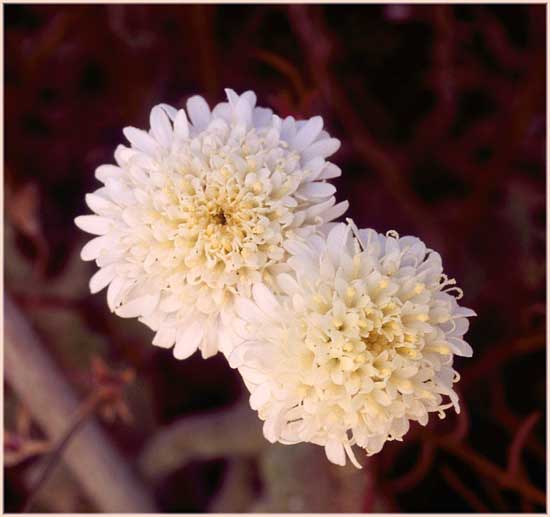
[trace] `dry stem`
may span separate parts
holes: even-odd
[[[66,432],[67,424],[73,415],[77,413],[80,404],[72,388],[64,378],[62,373],[45,351],[40,340],[23,315],[6,295],[4,307],[4,317],[5,371],[7,381],[28,408],[36,421],[51,439],[58,440]],[[64,460],[78,480],[85,492],[101,512],[154,512],[154,504],[146,489],[139,481],[95,421],[87,421],[77,435],[72,438],[63,455]]]

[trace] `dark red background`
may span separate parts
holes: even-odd
[[[34,266],[34,293],[29,294],[18,281],[6,276],[6,287],[25,310],[56,318],[60,311],[78,311],[87,327],[110,343],[102,355],[107,362],[132,366],[152,396],[155,425],[106,428],[129,455],[134,454],[157,426],[194,411],[220,407],[238,398],[244,388],[220,356],[205,362],[196,356],[183,363],[150,346],[151,334],[141,325],[111,316],[102,295],[64,299],[40,296],[41,288],[67,275],[69,257],[86,239],[73,224],[74,217],[85,212],[84,194],[98,188],[92,172],[98,164],[110,162],[125,125],[146,126],[150,108],[161,101],[180,106],[189,95],[199,93],[212,103],[223,101],[223,88],[254,89],[261,105],[270,106],[281,115],[308,116],[321,114],[331,134],[343,142],[334,160],[343,170],[336,195],[351,202],[349,213],[360,227],[417,235],[442,254],[447,274],[456,277],[465,294],[463,303],[478,312],[467,338],[476,352],[472,359],[458,359],[465,431],[460,444],[505,470],[511,445],[522,446],[522,476],[541,491],[545,490],[545,240],[546,14],[544,5],[391,5],[290,6],[180,5],[5,6],[5,189],[6,224],[14,230],[12,245]],[[393,509],[406,512],[542,511],[514,491],[505,490],[470,461],[436,447],[413,429],[404,444],[390,443],[377,458],[376,480]],[[204,511],[225,466],[223,460],[193,465],[155,489],[162,511]],[[16,511],[25,494],[20,481],[24,466],[6,470],[6,511]],[[45,334],[47,344],[71,377],[88,366],[65,360],[62,350]],[[434,418],[429,432],[442,436],[458,426],[456,416],[442,422]],[[518,434],[536,413],[540,417],[524,443],[517,443]],[[448,481],[448,468],[461,478],[462,488]],[[412,477],[397,479],[416,466]]]

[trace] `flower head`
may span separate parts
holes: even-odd
[[[324,446],[329,461],[344,465],[347,454],[355,465],[359,466],[351,448],[355,444],[374,455],[387,440],[401,440],[413,420],[425,426],[430,412],[438,412],[442,418],[451,405],[459,412],[458,398],[452,387],[459,377],[453,366],[454,355],[471,356],[473,350],[462,338],[468,327],[467,317],[475,315],[473,311],[458,305],[457,300],[461,293],[443,273],[440,254],[428,249],[417,237],[400,237],[392,231],[383,236],[372,230],[355,231],[348,225],[336,224],[326,236],[312,235],[307,243],[289,242],[287,246],[292,255],[289,261],[292,271],[279,274],[276,281],[283,295],[277,297],[263,284],[253,286],[253,299],[239,298],[236,303],[239,319],[234,321],[234,328],[241,341],[228,355],[231,366],[238,368],[251,394],[250,403],[264,422],[264,434],[269,441],[286,443],[309,442]]]
[[[228,102],[217,104],[211,111],[203,97],[194,96],[187,101],[187,112],[164,105],[157,106],[151,111],[149,132],[130,127],[123,130],[132,147],[119,146],[114,154],[117,165],[101,165],[95,175],[104,185],[85,198],[94,215],[78,216],[74,222],[83,230],[98,236],[84,246],[81,255],[84,260],[95,260],[100,269],[90,280],[91,291],[96,292],[108,286],[107,301],[112,311],[123,317],[137,317],[157,332],[152,344],[168,348],[174,346],[175,357],[184,358],[200,348],[204,357],[214,354],[226,339],[223,330],[231,316],[233,300],[236,295],[248,296],[253,282],[270,282],[274,274],[284,269],[286,240],[307,237],[320,225],[341,215],[347,209],[347,202],[335,204],[334,187],[325,181],[340,175],[340,168],[324,160],[341,145],[324,131],[321,116],[297,122],[291,117],[281,119],[268,109],[256,107],[256,95],[249,90],[240,96],[227,89]]]

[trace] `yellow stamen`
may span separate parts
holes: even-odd
[[[425,284],[421,283],[417,283],[414,288],[414,292],[417,294],[419,294],[423,292],[425,288]]]

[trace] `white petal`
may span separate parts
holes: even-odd
[[[165,103],[162,103],[157,106],[162,109],[163,109],[171,120],[174,121],[177,114],[177,109]]]
[[[241,96],[241,99],[245,99],[251,107],[252,108],[254,108],[256,104],[257,98],[256,94],[251,90],[247,90],[249,91],[245,91]]]
[[[138,320],[152,330],[156,332],[159,330],[166,319],[166,315],[158,310],[156,310],[147,316],[143,317],[139,317]]]
[[[274,316],[276,312],[280,309],[279,303],[277,301],[275,297],[272,293],[263,283],[258,283],[253,286],[252,290],[253,298],[257,305],[266,315],[270,316]]]
[[[115,311],[117,315],[124,318],[128,318],[148,315],[157,307],[159,299],[159,294],[149,294],[132,299],[120,307]]]
[[[243,297],[238,297],[235,301],[235,309],[238,315],[245,320],[251,322],[259,322],[264,321],[266,317],[261,311],[255,303],[248,299]]]
[[[174,131],[178,139],[182,140],[188,138],[189,134],[189,128],[187,116],[184,110],[179,110],[177,113],[174,124]]]
[[[316,225],[319,221],[315,221],[315,218],[322,214],[334,205],[335,201],[334,197],[330,197],[329,199],[326,199],[314,205],[307,209],[307,219],[313,221]]]
[[[86,203],[91,210],[99,214],[103,212],[107,212],[116,208],[116,205],[110,201],[99,195],[91,193],[93,194],[86,194],[85,199]]]
[[[212,112],[212,116],[217,119],[221,119],[226,122],[231,122],[232,108],[229,102],[223,102],[218,104],[213,108]]]
[[[77,227],[88,233],[96,235],[103,235],[109,232],[112,226],[111,220],[106,218],[94,215],[77,216],[74,221]]]
[[[283,247],[292,255],[303,255],[307,256],[311,254],[312,251],[310,247],[305,243],[295,239],[289,239],[283,243]]]
[[[340,140],[333,138],[326,138],[328,139],[321,140],[314,143],[302,152],[302,160],[306,162],[317,156],[321,156],[325,158],[331,155],[337,151],[340,147]]]
[[[234,114],[236,122],[239,122],[243,124],[248,128],[252,123],[252,116],[253,108],[250,104],[248,100],[242,95],[234,108]]]
[[[473,357],[473,350],[471,346],[465,341],[461,339],[454,337],[448,337],[447,340],[454,354],[465,357]]]
[[[225,92],[227,97],[230,105],[233,107],[238,103],[239,97],[235,91],[231,89],[227,88],[226,87]]]
[[[318,179],[325,179],[323,180],[330,179],[340,177],[342,172],[340,168],[337,166],[331,163],[327,163],[323,171],[319,176]]]
[[[386,392],[380,389],[376,389],[373,393],[373,396],[376,401],[377,402],[381,405],[386,407],[390,405],[392,402],[392,400]]]
[[[264,436],[270,443],[274,443],[279,440],[281,425],[280,418],[276,417],[271,417],[267,419],[264,423],[263,428],[263,432]]]
[[[204,332],[204,336],[200,347],[202,358],[206,359],[215,355],[218,351],[218,321],[206,323],[205,325]]]
[[[327,442],[325,446],[325,452],[328,459],[333,463],[341,466],[345,466],[346,462],[346,456],[343,444],[336,440],[332,439]]]
[[[191,121],[194,127],[199,131],[203,129],[207,126],[210,121],[210,109],[204,98],[200,96],[194,96],[189,98],[186,105],[188,114]]]
[[[272,119],[273,113],[271,109],[258,107],[253,110],[253,123],[255,127],[262,127],[268,125]]]
[[[306,123],[296,134],[291,143],[292,147],[297,151],[300,152],[313,143],[323,128],[323,119],[319,116],[315,116],[306,122]]]
[[[182,360],[188,358],[197,350],[203,338],[203,331],[202,322],[196,321],[178,332],[176,343],[174,350],[174,358]]]
[[[123,167],[129,163],[131,159],[140,154],[140,151],[124,145],[120,144],[115,148],[114,157],[117,164],[121,167]]]
[[[335,205],[323,212],[322,217],[324,222],[326,223],[338,218],[346,212],[349,207],[349,202],[346,200]]]
[[[368,455],[370,456],[379,452],[380,452],[386,440],[384,436],[378,435],[379,436],[370,437],[367,445]],[[425,413],[426,422],[423,422],[421,417],[418,422],[422,425],[426,425],[427,421],[427,413]]]
[[[256,388],[251,395],[249,400],[251,408],[255,410],[259,409],[261,407],[270,400],[271,396],[271,391],[270,387],[268,383],[264,383]]]
[[[316,157],[304,164],[304,169],[305,169],[311,172],[307,177],[309,181],[313,181],[318,179],[318,177],[324,169],[326,162],[323,157]]]
[[[114,311],[119,302],[122,295],[126,287],[126,279],[119,277],[115,277],[109,285],[107,292],[107,302],[110,310]]]
[[[468,319],[461,317],[459,318],[454,319],[455,327],[452,332],[451,335],[454,337],[461,337],[465,334],[467,333],[470,324]]]
[[[334,265],[332,261],[327,254],[323,253],[320,257],[319,262],[319,271],[321,278],[329,280],[334,279],[335,273],[335,269]]]
[[[96,168],[95,173],[95,177],[100,181],[104,183],[107,178],[112,177],[122,176],[123,170],[119,167],[114,165],[110,165],[106,164],[107,165],[102,165]]]
[[[295,279],[290,275],[286,273],[282,273],[277,276],[277,282],[280,288],[287,294],[293,294],[299,290],[299,286]]]
[[[153,345],[163,348],[171,348],[174,344],[176,337],[176,327],[162,327],[156,334],[152,342]]]
[[[296,133],[296,122],[293,116],[289,116],[284,119],[281,126],[281,139],[290,142],[294,137]],[[305,163],[309,160],[303,159],[304,163]]]
[[[327,250],[332,262],[335,266],[339,264],[339,258],[345,247],[349,232],[349,228],[347,224],[340,223],[335,226],[330,232],[327,237]]]
[[[159,148],[158,143],[146,132],[142,130],[138,129],[134,127],[127,127],[122,130],[125,136],[134,148],[144,152],[149,155],[155,155]]]
[[[89,284],[90,290],[92,294],[94,294],[100,291],[108,285],[112,281],[116,274],[116,266],[113,264],[98,270],[91,278]]]
[[[159,308],[163,311],[168,313],[176,311],[181,308],[183,304],[183,300],[179,297],[174,295],[170,295],[162,300],[160,304],[159,303]]]
[[[101,236],[93,239],[84,245],[81,251],[80,256],[83,261],[88,261],[95,260],[99,256],[103,249],[107,248],[110,244],[111,240],[109,236]]]
[[[239,367],[239,372],[243,378],[246,378],[248,382],[258,385],[264,383],[266,380],[266,374],[255,368],[244,366]]]
[[[472,317],[477,316],[477,313],[471,309],[464,307],[458,307],[455,312],[455,314],[459,314],[464,317]]]
[[[222,324],[218,329],[218,349],[227,357],[231,354],[235,347],[237,343],[237,339],[232,329],[226,327]]]
[[[344,446],[345,452],[346,450],[347,455],[354,466],[359,469],[363,469],[361,465],[357,460],[354,453],[352,447],[348,444],[350,443],[345,443]]]
[[[247,350],[247,346],[242,345],[233,347],[226,355],[230,368],[238,368],[244,364],[244,356]]]
[[[336,192],[336,188],[330,183],[315,182],[313,183],[308,183],[301,186],[297,192],[297,194],[306,198],[321,198],[328,197],[332,195]]]
[[[151,110],[150,119],[151,130],[156,140],[164,147],[168,147],[172,140],[172,128],[166,113],[160,106],[156,106]]]

